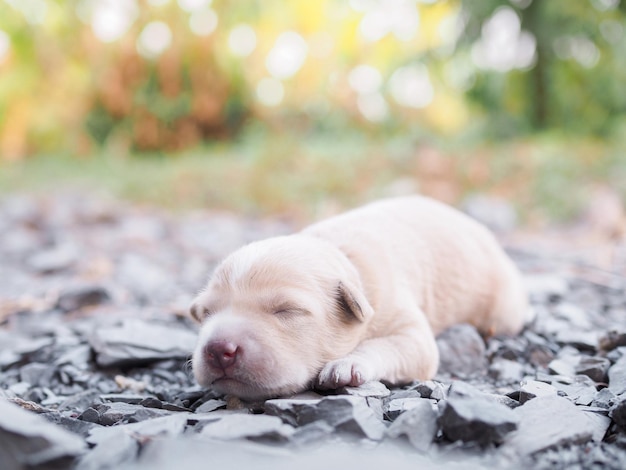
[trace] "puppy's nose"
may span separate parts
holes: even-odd
[[[208,364],[216,368],[225,369],[233,365],[236,361],[239,349],[237,345],[231,342],[219,340],[220,341],[212,341],[206,344],[205,349],[204,347],[205,358]]]

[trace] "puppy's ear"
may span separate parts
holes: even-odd
[[[343,281],[339,281],[337,288],[339,298],[339,302],[342,308],[353,315],[359,320],[363,322],[371,318],[374,314],[374,310],[368,301],[360,288]]]
[[[199,297],[196,297],[193,301],[189,308],[189,312],[191,317],[196,321],[199,323],[201,323],[203,319],[204,315],[204,308],[201,306]]]

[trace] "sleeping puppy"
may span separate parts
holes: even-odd
[[[295,393],[313,386],[327,389],[360,385],[368,381],[380,380],[393,384],[433,378],[438,366],[438,352],[434,336],[451,325],[463,322],[473,324],[484,334],[516,334],[529,319],[527,300],[518,271],[487,229],[455,209],[427,198],[415,196],[376,202],[315,224],[294,235],[271,238],[249,244],[232,253],[217,267],[206,288],[200,293],[191,306],[191,315],[202,324],[192,362],[194,375],[200,385],[246,399],[259,399]]]

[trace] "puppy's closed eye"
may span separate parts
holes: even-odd
[[[292,303],[286,302],[284,303],[280,303],[273,306],[270,310],[274,315],[284,316],[291,315],[307,315],[311,313],[304,308]]]

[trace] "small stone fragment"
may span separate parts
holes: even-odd
[[[384,414],[389,420],[394,421],[397,417],[419,405],[425,401],[429,400],[424,398],[418,398],[414,397],[412,398],[398,398],[392,399],[388,401],[385,407]]]
[[[518,430],[508,435],[502,448],[510,450],[522,456],[529,456],[545,450],[565,445],[573,445],[587,442],[607,429],[609,422],[599,423],[595,417],[591,417],[585,412],[580,410],[566,398],[551,396],[543,396],[530,400],[513,411],[519,419],[519,425]]]
[[[280,442],[287,441],[294,434],[294,428],[288,424],[284,424],[281,419],[275,416],[263,415],[235,414],[223,415],[220,420],[205,425],[200,434],[203,437],[207,437],[222,440],[245,439]]]
[[[185,358],[189,356],[192,348],[196,341],[196,333],[177,327],[153,321],[149,322],[138,319],[127,318],[118,325],[95,328],[90,338],[90,343],[96,353],[96,361],[101,367],[126,366],[144,364],[170,358]]]
[[[616,395],[620,395],[626,391],[626,355],[623,355],[618,361],[609,368],[608,372],[609,384],[608,388]]]
[[[16,469],[35,467],[44,468],[58,466],[70,467],[75,458],[82,454],[85,449],[84,441],[78,436],[69,432],[58,426],[50,423],[44,418],[21,408],[4,400],[0,399],[0,458],[3,468]]]
[[[437,343],[440,354],[440,360],[439,373],[449,374],[454,377],[467,378],[482,374],[487,370],[487,362],[485,344],[482,338],[478,332],[473,326],[466,324],[461,324],[452,326],[441,333],[437,338]]]
[[[518,417],[507,406],[489,401],[483,398],[471,397],[452,396],[442,403],[443,409],[439,418],[439,424],[445,436],[452,441],[475,442],[480,445],[498,444],[502,442],[507,434],[517,429]]]
[[[93,285],[85,285],[64,290],[60,294],[56,304],[58,308],[65,312],[72,312],[88,306],[92,306],[102,304],[111,300],[109,292],[101,286]]]
[[[609,360],[602,357],[593,356],[591,357],[583,357],[575,368],[576,374],[584,375],[589,377],[596,382],[600,382],[603,383],[607,381],[607,372],[611,364]]]
[[[198,413],[206,413],[214,411],[221,408],[225,408],[227,404],[225,400],[212,399],[205,402],[193,410]]]
[[[517,362],[510,360],[501,358],[497,358],[492,361],[488,371],[489,375],[499,382],[508,384],[517,383],[521,380],[525,372],[524,366]]]
[[[605,409],[609,409],[619,400],[614,393],[607,388],[601,389],[603,390],[598,391],[591,404],[591,406],[597,407]]]
[[[626,331],[614,330],[609,331],[604,335],[600,337],[599,341],[599,345],[602,350],[606,351],[610,351],[618,347],[626,346]]]
[[[537,397],[554,396],[558,396],[558,390],[553,386],[544,382],[529,380],[527,381],[522,381],[520,389],[520,397],[519,402],[523,404],[532,399]]]
[[[78,416],[78,419],[88,422],[93,423],[99,424],[100,422],[100,414],[95,408],[89,407]]]
[[[354,396],[367,397],[381,398],[389,396],[391,392],[385,385],[378,381],[371,381],[373,382],[368,382],[358,387],[348,387],[348,386],[340,388],[337,392],[341,394],[345,394]]]
[[[285,422],[294,426],[300,426],[320,420],[324,421],[338,430],[375,440],[381,440],[384,434],[385,428],[383,423],[377,419],[374,413],[368,406],[365,399],[361,397],[345,396],[328,396],[320,400],[303,400],[281,399],[269,400],[265,402],[265,409],[268,414],[279,417]]]
[[[426,399],[417,399],[421,401],[413,403],[411,408],[398,417],[387,430],[387,435],[394,438],[404,435],[408,438],[409,442],[417,449],[424,452],[429,448],[434,438],[437,431],[437,413],[434,409],[430,401]]]
[[[621,397],[621,400],[616,403],[612,406],[610,410],[609,415],[613,420],[613,421],[624,429],[626,429],[626,397]]]

